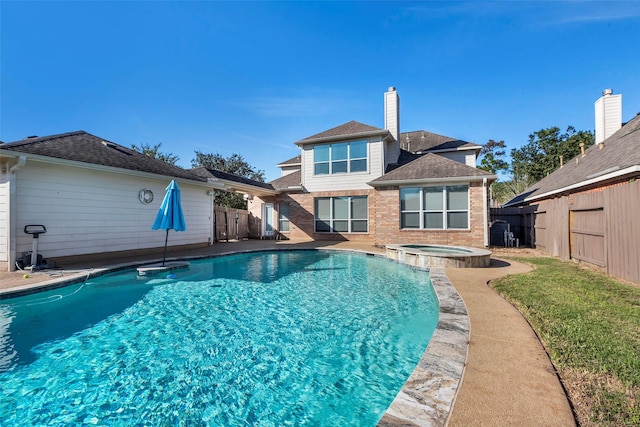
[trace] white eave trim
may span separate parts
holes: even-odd
[[[208,178],[208,182],[213,185],[216,185],[218,189],[233,192],[251,195],[260,196],[274,196],[279,194],[280,192],[276,190],[273,190],[261,187],[229,180],[218,178]]]
[[[342,141],[355,140],[363,138],[368,138],[374,136],[379,136],[384,137],[391,133],[387,130],[382,129],[380,130],[372,131],[332,136],[323,137],[306,140],[302,140],[294,143],[299,146],[336,141]]]
[[[541,194],[525,198],[523,202],[529,202],[550,197],[557,194],[577,189],[581,187],[592,185],[603,181],[607,181],[627,175],[637,174],[640,173],[640,165],[635,165],[624,169],[598,176],[594,178],[583,181]]]
[[[25,157],[30,160],[45,163],[81,168],[125,175],[161,179],[173,179],[181,183],[188,183],[194,185],[211,188],[210,182],[194,180],[187,178],[161,174],[139,171],[116,167],[83,162],[33,154],[4,150],[0,149],[0,157],[7,157],[16,158]],[[225,189],[221,187],[212,187],[218,189]]]
[[[470,147],[459,147],[447,149],[432,149],[422,150],[418,152],[415,153],[417,154],[438,153],[454,152],[463,151],[480,151],[482,147],[480,146],[474,146]]]
[[[497,175],[486,175],[482,176],[473,176],[451,177],[430,178],[424,179],[416,179],[394,180],[370,182],[367,184],[373,187],[390,186],[401,186],[440,183],[458,183],[477,182],[481,182],[486,179],[489,182],[497,180]]]

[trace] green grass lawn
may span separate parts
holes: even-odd
[[[492,286],[520,310],[536,331],[547,350],[567,390],[581,426],[640,426],[640,287],[617,281],[605,275],[583,269],[576,264],[547,257],[512,258],[533,265],[536,269],[529,273],[510,276],[492,282]]]

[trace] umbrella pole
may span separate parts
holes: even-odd
[[[166,232],[165,243],[164,248],[163,259],[162,266],[165,266],[166,253],[167,247],[168,237],[169,229],[167,229]]]

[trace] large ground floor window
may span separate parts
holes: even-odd
[[[315,232],[333,232],[356,233],[360,232],[365,233],[368,231],[368,205],[367,196],[353,196],[349,197],[329,197],[315,198],[314,201]]]
[[[400,189],[401,228],[406,229],[469,229],[469,185],[454,185],[452,186],[410,187]]]

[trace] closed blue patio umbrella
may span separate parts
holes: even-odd
[[[162,265],[165,266],[166,253],[168,237],[168,233],[170,229],[177,231],[186,231],[186,226],[181,205],[180,189],[175,181],[173,179],[166,189],[166,193],[156,218],[152,226],[153,230],[161,229],[166,230],[165,242]]]

